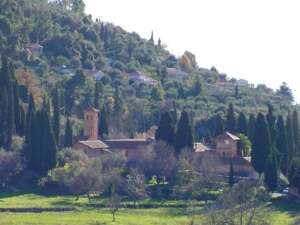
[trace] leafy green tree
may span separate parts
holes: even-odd
[[[230,104],[227,111],[226,120],[226,127],[227,131],[232,132],[230,133],[234,133],[236,128],[236,120],[235,115],[234,108],[232,103],[230,103]]]
[[[177,154],[178,156],[183,148],[193,149],[194,139],[193,140],[192,126],[191,126],[188,114],[186,111],[182,111],[181,116],[181,117],[178,124],[176,133],[175,138],[175,150]]]
[[[162,87],[160,86],[162,85],[157,84],[159,85],[155,85],[152,89],[151,94],[151,99],[154,101],[162,101],[164,98],[164,91]]]
[[[238,148],[240,152],[240,155],[243,157],[249,157],[251,153],[251,150],[252,144],[248,137],[243,134],[240,133],[236,135],[241,139],[238,142]]]
[[[172,146],[174,145],[175,132],[174,129],[172,119],[169,113],[170,112],[164,112],[162,115],[158,128],[156,131],[155,135],[155,139],[158,141],[163,141]]]
[[[247,119],[244,113],[242,111],[239,115],[237,123],[237,133],[239,133],[243,134],[247,136],[248,132],[247,125]]]
[[[65,130],[64,143],[64,147],[72,147],[73,145],[73,130],[71,122],[69,118],[68,118],[66,123]]]
[[[268,126],[265,117],[262,113],[259,113],[257,117],[255,125],[255,129],[253,141],[253,145],[251,153],[251,161],[252,165],[256,171],[260,174],[262,174],[265,170],[266,161],[268,158],[271,148],[270,136]]]
[[[277,124],[278,135],[277,140],[277,148],[279,152],[280,156],[280,167],[283,174],[286,175],[288,174],[289,164],[289,154],[287,137],[286,128],[284,123],[284,119],[282,115],[281,115],[278,117]]]

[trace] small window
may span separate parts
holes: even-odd
[[[229,140],[225,140],[225,144],[228,145],[229,145]]]

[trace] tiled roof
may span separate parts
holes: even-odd
[[[229,132],[225,132],[227,133],[222,134],[217,137],[217,139],[222,138],[228,137],[229,138],[235,141],[240,140],[240,138],[234,135]]]
[[[105,143],[110,147],[108,148],[115,149],[136,149],[141,147],[142,146],[146,146],[152,142],[154,141],[151,139],[108,139],[110,140],[105,140]]]
[[[86,146],[91,149],[107,149],[109,148],[106,144],[99,140],[94,140],[96,141],[79,141],[79,143]]]

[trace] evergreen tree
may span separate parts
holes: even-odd
[[[271,152],[267,159],[265,167],[264,174],[265,184],[269,192],[270,191],[275,191],[278,185],[278,181],[279,175],[278,170],[278,166],[276,154],[276,150],[272,148],[271,151]]]
[[[255,129],[255,123],[256,119],[254,114],[251,114],[249,118],[248,127],[248,132],[247,130],[248,137],[251,142],[252,144],[253,142],[254,135]]]
[[[119,129],[120,127],[120,123],[122,119],[122,117],[124,110],[124,104],[123,99],[120,93],[119,87],[117,86],[115,90],[114,102],[113,113],[114,119],[116,123],[116,128]]]
[[[102,83],[100,82],[96,82],[95,87],[94,105],[94,106],[96,109],[100,109],[100,100],[103,90]]]
[[[58,89],[56,87],[53,100],[53,130],[55,138],[55,139],[57,146],[60,146],[60,114],[59,93]]]
[[[237,84],[235,87],[235,98],[238,99],[239,97],[239,87]]]
[[[19,133],[20,131],[19,135],[21,136],[25,136],[26,122],[26,114],[25,110],[23,106],[20,106],[20,128]]]
[[[103,105],[102,110],[100,112],[99,120],[99,124],[98,129],[99,127],[99,132],[98,132],[101,137],[108,136],[109,132],[108,124],[107,113],[108,113],[106,109],[105,105]]]
[[[225,132],[224,125],[224,121],[221,115],[219,113],[216,117],[215,122],[216,123],[215,128],[215,135],[218,136],[224,133]]]
[[[156,131],[155,135],[155,139],[158,141],[163,141],[172,146],[174,145],[174,138],[175,136],[174,129],[171,116],[170,115],[168,112],[164,112],[162,115],[158,128]]]
[[[287,138],[286,129],[284,122],[283,116],[281,114],[278,118],[277,125],[278,134],[277,141],[277,148],[279,152],[280,156],[280,167],[283,174],[286,175],[288,174],[289,164],[289,155]]]
[[[177,131],[175,137],[175,149],[178,156],[180,152],[183,148],[188,148],[192,150],[193,148],[194,141],[193,138],[192,128],[190,122],[188,114],[186,111],[183,111],[181,115],[181,117],[178,124]]]
[[[289,176],[288,176],[291,187],[296,188],[298,189],[298,193],[300,193],[300,158],[298,157],[296,157],[292,160],[291,165],[289,172]]]
[[[263,114],[259,113],[256,120],[255,126],[255,130],[254,134],[253,143],[251,154],[251,161],[252,165],[256,171],[260,174],[262,174],[265,170],[265,166],[267,158],[268,158],[271,146],[270,137],[268,126],[265,118]]]
[[[235,183],[234,174],[234,169],[232,160],[230,160],[230,169],[229,180],[228,180],[230,188],[231,187],[233,187]]]
[[[8,60],[5,56],[2,56],[2,65],[0,73],[0,128],[1,126],[0,133],[0,147],[4,147],[4,149],[9,150],[11,146],[14,129],[15,125],[14,112],[14,93],[13,89],[14,77],[14,72],[12,64]]]
[[[268,125],[269,130],[270,138],[271,143],[276,142],[276,116],[274,114],[274,110],[273,106],[269,104],[268,107],[268,113],[266,117]]]
[[[71,123],[69,118],[68,117],[65,127],[64,143],[64,147],[72,147],[73,145],[73,131]]]
[[[150,40],[148,40],[152,43],[154,43],[154,34],[152,30]]]
[[[46,175],[48,171],[56,166],[56,156],[57,150],[55,140],[51,126],[48,111],[43,109],[38,111],[35,116],[32,122],[32,127],[31,136],[28,147],[30,150],[30,154],[27,158],[28,162],[28,168],[36,172],[41,175]]]
[[[235,131],[236,125],[236,120],[235,115],[234,108],[232,103],[231,102],[228,108],[226,119],[226,127],[227,131],[231,132],[232,133],[236,132]]]
[[[244,113],[242,111],[239,115],[239,116],[237,124],[237,133],[240,133],[245,135],[246,136],[248,135],[247,128],[247,119]]]
[[[300,155],[300,130],[299,123],[298,112],[295,110],[294,109],[293,116],[293,124],[294,140],[295,145],[294,148],[294,152],[292,152],[292,157],[299,157]]]
[[[20,109],[19,94],[19,87],[17,81],[15,81],[13,85],[14,97],[13,96],[14,102],[14,108],[15,130],[18,135],[21,135],[21,114]]]
[[[25,143],[28,144],[30,140],[32,131],[32,127],[35,114],[36,113],[34,100],[32,95],[29,96],[29,101],[28,108],[26,116],[26,121],[25,126],[26,124],[25,131],[25,135],[26,133],[25,139]]]
[[[294,131],[292,115],[293,114],[289,113],[286,120],[286,130],[287,134],[288,152],[288,156],[289,154],[288,161],[288,165],[290,165],[293,157],[293,153],[295,148],[295,144]]]

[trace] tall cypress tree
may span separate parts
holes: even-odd
[[[248,126],[248,137],[251,142],[252,144],[253,142],[253,141],[255,130],[255,123],[256,119],[254,114],[251,114],[249,119]]]
[[[4,147],[7,150],[9,150],[11,146],[13,133],[15,125],[14,114],[14,95],[13,91],[14,73],[13,67],[12,65],[5,56],[2,56],[2,66],[0,72],[0,128],[1,126],[0,133],[0,147]]]
[[[34,99],[32,95],[29,96],[29,101],[28,108],[26,116],[26,121],[25,126],[26,124],[25,131],[25,143],[28,144],[29,144],[32,132],[32,127],[34,123],[33,124],[34,117],[36,112]]]
[[[19,87],[17,82],[16,80],[13,84],[14,98],[14,112],[15,126],[15,130],[18,135],[21,135],[21,114],[20,109],[19,94]]]
[[[290,165],[292,160],[295,147],[294,129],[293,124],[292,114],[289,111],[286,121],[286,130],[287,134],[288,152],[289,155],[288,160],[289,160],[288,164]]]
[[[180,154],[181,150],[184,148],[188,148],[192,150],[193,148],[194,139],[193,138],[192,128],[190,122],[188,114],[186,111],[183,111],[181,115],[181,117],[178,124],[177,131],[175,137],[175,148],[177,155]]]
[[[64,147],[72,147],[73,145],[73,131],[70,119],[68,117],[65,127],[64,143]]]
[[[288,174],[289,164],[289,155],[287,138],[286,129],[284,122],[283,116],[281,115],[278,117],[277,124],[278,135],[277,140],[277,148],[279,152],[280,158],[280,167],[283,174],[286,175]]]
[[[254,134],[253,143],[251,154],[251,161],[252,165],[256,171],[260,174],[264,173],[266,161],[269,155],[271,147],[270,136],[268,126],[265,118],[263,114],[259,113],[256,120],[255,126],[255,130]]]
[[[231,132],[232,133],[236,132],[235,131],[236,125],[236,120],[235,115],[234,108],[232,103],[230,103],[230,104],[227,111],[226,120],[226,127],[227,131]]]
[[[244,113],[242,111],[239,115],[238,121],[237,124],[237,131],[236,129],[237,133],[245,134],[243,135],[247,136],[248,135],[247,126],[247,119]]]
[[[269,104],[268,107],[268,113],[266,117],[268,125],[270,136],[270,141],[273,143],[277,142],[276,141],[276,116],[274,114],[274,108],[273,106]]]
[[[98,129],[99,127],[99,132],[98,132],[101,137],[108,136],[109,132],[108,123],[107,115],[108,113],[106,109],[105,105],[103,105],[102,110],[100,112],[99,120],[99,124]]]
[[[230,162],[229,180],[228,179],[229,185],[231,187],[233,187],[235,182],[234,175],[234,169],[232,159]]]
[[[224,133],[225,130],[224,125],[224,121],[221,115],[219,113],[216,117],[215,124],[216,122],[215,129],[215,135],[218,136]]]
[[[101,95],[103,94],[103,90],[102,83],[100,82],[96,82],[95,87],[94,103],[94,107],[97,109],[100,109],[100,103]]]
[[[276,151],[275,149],[271,148],[271,152],[268,157],[266,162],[264,174],[265,184],[269,192],[270,191],[275,191],[278,185],[279,172],[278,171],[278,164],[277,160]]]
[[[300,130],[299,123],[298,112],[295,110],[294,109],[293,116],[293,123],[294,139],[295,146],[294,148],[294,152],[292,153],[292,157],[300,156]]]
[[[172,146],[174,145],[174,140],[175,134],[171,116],[170,116],[169,112],[164,112],[162,115],[158,128],[156,131],[155,135],[155,139],[158,141],[163,141]]]
[[[55,138],[56,143],[59,148],[60,144],[60,109],[59,96],[59,92],[57,88],[56,88],[54,93],[53,100],[53,119],[52,117],[53,130]]]

